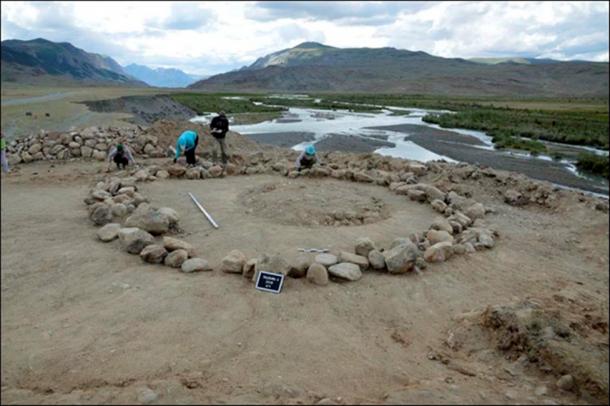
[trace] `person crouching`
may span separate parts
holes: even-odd
[[[186,158],[187,166],[194,166],[197,162],[197,158],[195,154],[198,143],[199,138],[196,132],[191,130],[187,130],[182,133],[177,140],[176,145],[176,149],[175,156],[172,162],[176,163],[183,151]]]
[[[114,161],[116,165],[119,170],[124,169],[130,163],[135,164],[135,160],[128,146],[120,143],[114,146],[113,146],[109,153],[108,158],[108,163]]]
[[[318,160],[315,147],[312,145],[308,145],[300,154],[296,161],[296,168],[299,173],[303,169],[311,169]]]

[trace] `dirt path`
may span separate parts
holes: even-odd
[[[153,403],[311,403],[327,397],[337,403],[577,403],[571,394],[554,390],[543,396],[534,393],[542,378],[523,374],[513,376],[495,368],[503,362],[501,355],[494,356],[495,363],[471,365],[477,376],[468,376],[427,358],[430,348],[440,345],[454,316],[485,306],[557,293],[586,295],[608,315],[608,216],[570,201],[556,212],[538,208],[518,209],[502,204],[492,192],[472,196],[498,211],[488,219],[502,232],[495,249],[432,266],[422,273],[397,276],[367,272],[360,281],[319,287],[289,278],[281,295],[258,292],[243,277],[215,272],[190,275],[144,264],[141,260],[95,240],[95,229],[88,220],[82,200],[89,186],[85,174],[92,176],[103,165],[77,162],[50,167],[48,162],[23,166],[19,175],[1,178],[2,255],[2,403],[142,403],[154,398]],[[245,253],[282,251],[299,245],[348,247],[362,234],[383,242],[419,229],[435,215],[427,206],[413,203],[372,185],[358,185],[359,193],[374,193],[391,207],[391,218],[370,225],[342,227],[300,227],[278,224],[248,213],[238,197],[243,191],[264,183],[286,181],[279,177],[255,176],[195,181],[161,181],[141,186],[154,204],[172,206],[181,214],[181,225],[202,256],[215,263],[230,249],[242,246]],[[214,232],[183,193],[195,191],[222,227]]]

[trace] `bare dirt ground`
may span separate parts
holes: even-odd
[[[324,403],[440,403],[551,404],[592,402],[555,387],[556,378],[522,368],[489,345],[484,357],[469,358],[462,353],[460,366],[431,359],[430,351],[446,351],[447,334],[465,313],[491,305],[514,303],[527,299],[546,301],[554,295],[565,299],[566,307],[583,303],[608,320],[608,216],[567,197],[555,211],[531,205],[521,209],[506,205],[494,191],[476,190],[472,197],[497,211],[486,218],[501,232],[495,248],[430,266],[420,274],[395,275],[367,272],[359,282],[314,286],[301,279],[288,279],[280,295],[259,292],[244,277],[216,272],[185,274],[144,263],[139,258],[97,241],[83,202],[92,178],[104,164],[75,162],[65,164],[42,162],[24,166],[1,181],[2,305],[1,403],[6,404],[57,403],[229,403],[314,403],[327,398]],[[343,227],[288,225],[248,210],[240,196],[255,187],[288,181],[284,178],[259,175],[190,181],[160,181],[140,186],[153,204],[173,207],[180,213],[184,239],[194,244],[199,255],[215,265],[232,248],[241,248],[248,257],[263,252],[295,252],[297,247],[329,247],[335,250],[351,248],[358,236],[368,236],[382,244],[425,228],[436,215],[430,208],[372,185],[341,184],[331,180],[298,179],[322,195],[321,182],[331,187],[351,187],[361,196],[375,196],[387,205],[389,217],[370,224]],[[222,227],[214,231],[185,194],[193,191]],[[608,330],[599,344],[606,354],[599,362],[607,365]],[[328,200],[328,211],[341,209],[343,202]]]

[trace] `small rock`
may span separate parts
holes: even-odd
[[[223,171],[223,169],[221,166],[215,165],[208,169],[208,172],[211,177],[217,177],[221,175]]]
[[[119,230],[121,229],[121,225],[117,223],[109,223],[101,227],[97,232],[97,236],[100,240],[104,242],[108,242],[118,238]]]
[[[559,388],[566,391],[571,391],[574,387],[574,383],[575,385],[574,379],[572,375],[567,374],[560,377],[556,384]]]
[[[334,265],[338,263],[338,258],[334,255],[326,253],[317,254],[314,260],[318,263],[327,267]]]
[[[177,212],[173,209],[168,207],[163,207],[157,210],[162,214],[166,216],[167,216],[170,222],[170,226],[173,225],[177,224],[179,220],[179,216]]]
[[[431,245],[433,245],[439,242],[441,242],[448,241],[453,243],[454,238],[451,234],[444,230],[429,230],[426,235],[426,236],[429,241]]]
[[[306,278],[308,281],[317,285],[323,286],[327,285],[329,281],[327,269],[322,265],[318,263],[314,262],[309,267],[307,271]]]
[[[447,204],[439,199],[436,199],[431,202],[431,204],[432,208],[436,211],[440,213],[444,213],[447,208]]]
[[[285,276],[289,274],[290,269],[290,265],[282,257],[278,255],[274,255],[270,256],[263,254],[257,261],[255,268],[255,273],[252,280],[256,281],[259,272],[267,272],[285,275]]]
[[[355,252],[358,256],[368,257],[369,252],[375,249],[376,249],[374,242],[369,238],[367,237],[361,237],[356,241]]]
[[[369,262],[372,268],[377,270],[381,270],[385,268],[385,258],[381,252],[375,249],[369,252],[368,257]]]
[[[185,176],[188,179],[200,179],[201,177],[201,172],[199,168],[191,168],[187,170]]]
[[[121,203],[117,203],[117,204],[112,205],[111,211],[112,211],[112,216],[121,218],[127,215],[127,207],[126,205]]]
[[[347,263],[343,262],[345,263],[340,263],[332,266],[328,268],[328,272],[332,275],[340,278],[352,281],[357,281],[362,277],[362,273],[359,266],[351,263]]]
[[[188,252],[182,249],[178,249],[171,252],[165,257],[164,261],[164,265],[175,268],[180,268],[184,262],[188,259]]]
[[[355,264],[359,266],[361,271],[366,270],[369,266],[369,262],[367,257],[350,253],[348,252],[344,251],[340,252],[340,261],[342,262],[346,262]]]
[[[443,262],[450,258],[453,253],[452,246],[452,242],[447,241],[443,242],[440,242],[433,245],[426,249],[424,253],[424,259],[428,262]]]
[[[130,227],[128,228],[121,228],[119,231],[119,239],[123,248],[128,252],[134,254],[139,254],[143,248],[149,245],[154,244],[154,239],[152,235],[145,231],[135,227]]]
[[[139,254],[142,259],[146,262],[150,263],[159,264],[163,262],[168,253],[164,247],[160,245],[156,244],[152,244],[143,248]]]
[[[226,257],[222,259],[221,268],[222,271],[228,273],[243,273],[243,267],[246,261],[245,255],[241,252],[237,250],[232,250]]]
[[[169,230],[170,222],[168,216],[158,211],[147,206],[140,207],[125,220],[125,225],[128,227],[137,227],[147,231],[154,235],[157,235],[165,233]]]
[[[307,271],[312,262],[309,256],[302,254],[296,257],[295,259],[290,262],[290,269],[288,275],[294,278],[300,278],[306,276]]]
[[[157,393],[156,393],[152,390],[150,388],[146,387],[146,388],[139,390],[139,392],[137,398],[138,402],[144,404],[149,404],[154,402],[157,401],[158,397]]]
[[[243,265],[242,275],[246,278],[251,279],[253,279],[255,272],[258,259],[254,258],[249,260]]]
[[[99,203],[101,204],[97,206],[91,211],[90,218],[96,225],[104,225],[112,222],[113,217],[112,212],[110,206],[104,203]]]
[[[158,170],[155,176],[159,179],[165,179],[169,178],[170,175],[168,171],[164,170]]]
[[[512,189],[508,189],[504,194],[504,202],[510,205],[517,206],[526,205],[529,201],[529,199],[516,190]]]
[[[179,165],[176,164],[169,167],[167,170],[170,176],[175,177],[179,177],[183,176],[186,172],[186,170],[183,166]]]
[[[454,230],[449,221],[449,220],[443,217],[436,217],[429,228],[436,230],[440,230],[448,232],[450,234],[452,234]]]
[[[208,261],[200,258],[192,258],[187,260],[182,263],[181,270],[186,273],[201,271],[212,271],[212,269],[209,265]]]
[[[466,209],[464,214],[470,218],[470,219],[475,220],[484,217],[486,212],[485,207],[480,203],[475,203]]]
[[[408,197],[412,200],[415,201],[421,202],[425,202],[427,197],[426,192],[422,190],[412,189],[408,189],[407,192]]]
[[[191,244],[176,238],[165,236],[163,238],[163,244],[164,248],[171,252],[172,251],[180,249],[187,251],[190,258],[194,255],[194,249]]]
[[[548,394],[548,388],[546,385],[542,385],[537,387],[536,386],[535,393],[538,396],[544,396]]]

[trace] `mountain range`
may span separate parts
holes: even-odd
[[[74,46],[68,42],[58,43],[39,38],[31,41],[7,40],[1,42],[1,52],[0,65],[2,82],[20,82],[36,84],[81,83],[90,85],[105,84],[133,86],[146,86],[146,84],[128,75],[118,63],[109,57],[87,52]]]
[[[185,87],[197,81],[206,78],[200,75],[196,75],[188,74],[178,69],[170,68],[158,68],[154,69],[143,65],[134,64],[130,64],[122,68],[128,74],[146,83],[151,86],[177,88]]]
[[[258,59],[253,63],[238,70],[213,76],[190,85],[194,90],[238,92],[242,91],[331,92],[369,92],[426,94],[472,96],[549,97],[608,97],[608,62],[601,62],[540,60],[532,59],[495,61],[437,57],[421,51],[411,51],[392,48],[337,48],[313,42],[305,42],[295,47],[272,53]]]
[[[7,40],[1,42],[1,81],[37,84],[68,84],[177,87],[185,87],[214,92],[358,92],[401,93],[458,96],[545,97],[608,97],[608,62],[570,61],[565,62],[549,59],[521,58],[474,58],[470,60],[434,56],[421,51],[412,51],[393,48],[339,48],[312,42],[306,42],[294,47],[271,53],[239,69],[193,82],[198,78],[176,69],[152,68],[134,64],[123,67],[110,57],[84,51],[67,42],[57,43],[40,38],[31,41]]]
[[[203,78],[202,76],[189,75],[178,69],[151,68],[142,65],[132,64],[123,67],[110,57],[84,51],[67,42],[58,43],[39,38],[31,41],[11,40],[1,41],[1,74],[2,82],[15,82],[37,84],[62,83],[80,83],[88,85],[119,85],[132,86],[183,87]]]

